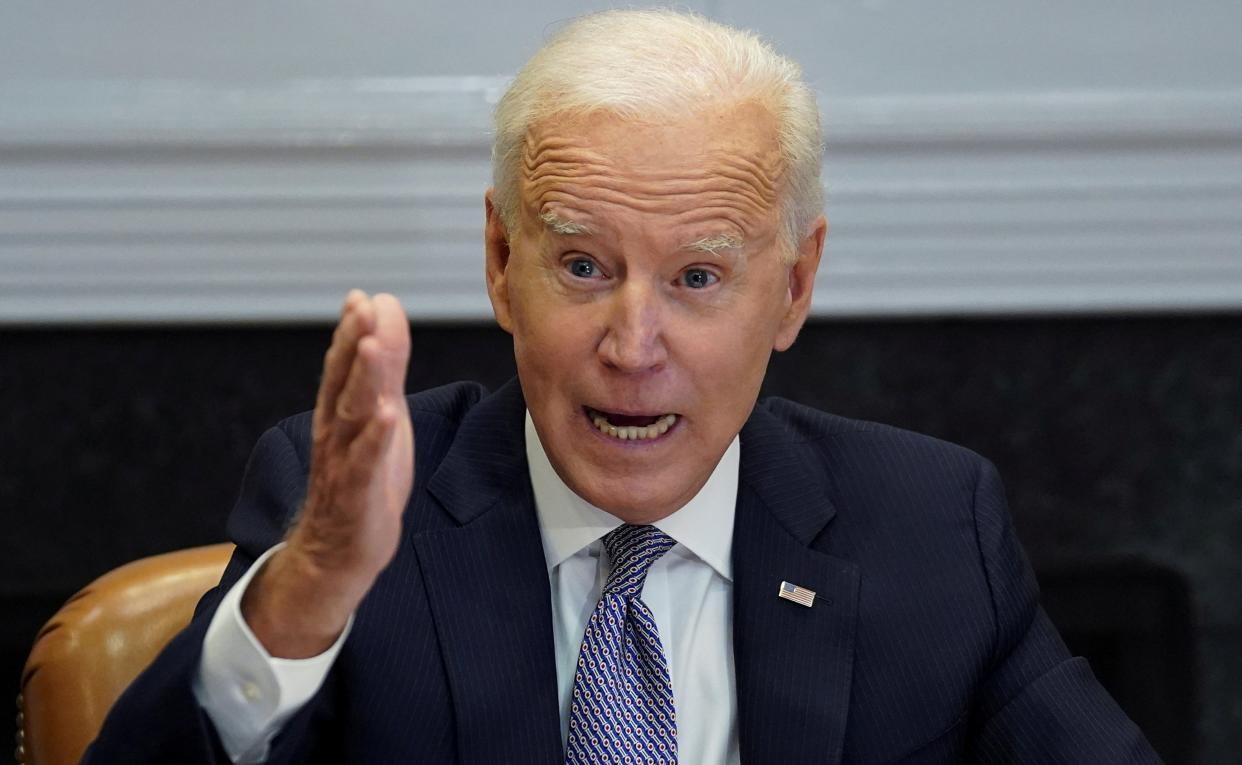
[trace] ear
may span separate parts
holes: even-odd
[[[825,217],[821,215],[812,226],[809,232],[798,244],[798,256],[796,261],[788,267],[788,306],[780,324],[774,343],[774,350],[784,351],[792,345],[805,321],[810,307],[815,278],[820,261],[827,230],[827,223]]]
[[[494,189],[489,188],[485,194],[485,215],[486,281],[489,296],[497,323],[507,332],[512,333],[509,286],[510,244],[509,234],[502,220],[494,200]]]

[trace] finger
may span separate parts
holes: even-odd
[[[353,288],[348,291],[342,306],[341,316],[352,307],[368,299],[367,292],[357,288]]]
[[[338,443],[351,441],[374,415],[379,405],[383,382],[383,373],[379,341],[371,334],[360,340],[347,378],[333,409],[334,423],[332,439]]]
[[[357,289],[351,289],[344,300],[330,345],[336,345],[344,341],[346,333],[345,329],[347,325],[346,319],[352,314],[356,313],[360,306],[370,300],[369,296],[364,291]]]
[[[380,343],[384,373],[384,395],[400,399],[404,393],[404,383],[410,356],[410,339],[409,320],[396,297],[386,293],[376,294],[372,300],[375,316],[375,327],[374,334]]]
[[[371,485],[377,481],[376,471],[382,463],[382,459],[389,447],[396,429],[398,414],[395,407],[388,402],[379,406],[358,435],[349,446],[347,454],[351,470],[351,477],[356,485]]]
[[[319,421],[326,423],[330,421],[336,408],[336,401],[354,363],[359,339],[372,331],[374,327],[374,309],[365,293],[359,290],[352,290],[347,298],[342,311],[342,317],[334,333],[332,343],[325,356],[323,374],[318,393],[316,407]]]

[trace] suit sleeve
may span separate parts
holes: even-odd
[[[1085,659],[1073,658],[1039,603],[1036,580],[1013,529],[999,476],[991,463],[984,462],[975,488],[974,509],[977,537],[993,604],[996,638],[990,671],[980,689],[972,721],[972,761],[980,765],[1070,763],[1089,765],[1158,765],[1161,761],[1143,735],[1094,677]]]
[[[110,711],[99,735],[87,752],[82,762],[95,765],[110,763],[230,763],[210,719],[199,704],[191,687],[200,662],[206,631],[225,593],[239,580],[263,552],[280,541],[304,498],[307,473],[305,455],[295,446],[297,422],[283,424],[296,432],[293,440],[282,427],[269,429],[260,439],[248,462],[240,496],[228,523],[229,537],[238,545],[218,585],[201,598],[190,625],[171,641],[153,663],[130,685]],[[288,721],[273,743],[268,762],[309,762],[311,752],[320,757],[329,753],[313,742],[311,720],[322,713],[326,698],[331,695],[332,675],[313,699]]]

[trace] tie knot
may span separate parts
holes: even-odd
[[[611,569],[603,591],[633,597],[641,591],[650,566],[676,544],[675,540],[654,526],[625,524],[603,536],[603,543],[611,563]]]

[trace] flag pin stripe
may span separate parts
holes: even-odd
[[[816,595],[815,591],[804,588],[786,581],[782,581],[778,593],[779,597],[799,604],[806,607],[812,607]]]

